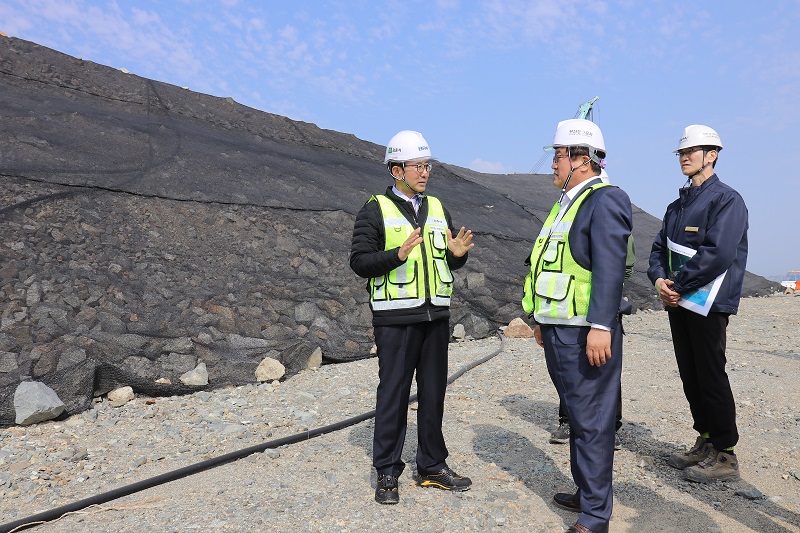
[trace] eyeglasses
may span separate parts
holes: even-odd
[[[569,154],[563,153],[556,153],[553,158],[553,163],[557,163],[562,159],[569,157]]]
[[[432,163],[417,163],[415,164],[407,163],[403,165],[405,169],[412,168],[416,170],[420,175],[425,171],[431,172],[432,168]]]
[[[703,150],[703,147],[694,147],[679,151],[675,154],[679,159],[684,156],[691,156],[691,154],[695,153],[695,152]]]

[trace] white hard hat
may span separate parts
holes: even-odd
[[[552,145],[544,147],[545,150],[551,150],[557,147],[584,146],[590,148],[590,158],[599,164],[601,160],[605,158],[606,154],[604,139],[601,130],[594,122],[584,119],[570,119],[559,122],[554,136]]]
[[[676,153],[683,149],[700,146],[715,146],[720,150],[723,148],[720,137],[714,129],[704,125],[689,125],[684,130],[679,142],[678,147],[673,153]]]
[[[391,162],[405,162],[417,160],[426,160],[432,158],[431,151],[427,142],[420,132],[409,130],[403,130],[394,135],[387,144],[385,155],[384,164]]]

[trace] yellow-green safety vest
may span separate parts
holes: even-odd
[[[447,244],[447,222],[441,202],[436,197],[428,196],[428,212],[421,234],[423,242],[411,251],[405,263],[385,275],[369,279],[370,304],[373,311],[415,308],[424,305],[427,297],[435,306],[449,306],[454,279],[446,260]],[[394,201],[384,195],[377,195],[369,199],[378,201],[382,215],[385,233],[385,250],[395,249],[403,244],[415,228],[403,215]]]
[[[556,220],[561,207],[558,202],[554,205],[544,223],[531,252],[530,261],[531,271],[526,275],[522,305],[526,313],[532,313],[536,323],[545,324],[580,326],[588,326],[587,316],[592,286],[592,272],[579,265],[571,254],[569,235],[572,225],[581,205],[595,190],[609,185],[603,182],[586,188],[574,199],[560,220]]]

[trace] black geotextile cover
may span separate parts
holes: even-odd
[[[53,227],[67,227],[70,210],[99,227],[105,217],[121,225],[127,218],[139,227],[148,217],[146,203],[155,198],[200,214],[208,224],[229,223],[220,212],[233,205],[256,221],[263,211],[273,227],[281,220],[322,256],[331,256],[331,268],[345,269],[353,217],[371,194],[383,192],[391,180],[382,165],[383,147],[345,134],[249,108],[229,99],[205,95],[75,58],[20,39],[0,37],[0,179],[4,189],[0,218],[27,215],[46,223],[50,205],[62,216]],[[522,314],[519,302],[526,258],[543,221],[558,193],[547,174],[486,175],[441,162],[433,173],[428,192],[442,198],[457,224],[474,230],[476,246],[464,271],[486,276],[476,290],[458,291],[454,305],[454,322],[473,316],[489,325],[478,330],[484,334]],[[334,303],[339,289],[328,287],[324,308],[332,310],[320,327],[331,331],[316,336],[328,361],[347,361],[367,355],[371,342],[368,320],[356,315],[350,300]],[[660,220],[634,207],[634,234],[638,249],[634,276],[626,283],[626,294],[637,309],[659,306],[645,273],[650,245],[660,226]],[[228,250],[219,258],[220,273],[206,273],[209,284],[195,283],[192,290],[225,292],[253,282],[255,267],[248,264],[246,241],[240,250]],[[73,412],[87,406],[89,384],[97,380],[88,374],[104,368],[103,376],[123,374],[131,369],[108,369],[109,361],[100,360],[74,367],[85,370],[68,380],[83,392],[67,400]],[[292,295],[290,270],[261,265],[260,277],[268,276],[265,298]],[[744,295],[768,294],[777,286],[763,278],[747,274]],[[2,279],[9,245],[24,236],[5,235],[7,246],[0,249],[0,287],[20,285],[24,279]],[[294,247],[277,244],[269,252],[267,263],[290,263]],[[222,250],[239,236],[225,233],[191,245]],[[6,378],[0,396],[6,411],[16,383]],[[171,331],[166,317],[159,324],[159,335],[190,335],[191,331]],[[119,253],[138,255],[127,236],[128,250],[103,249],[104,258]],[[349,273],[314,272],[317,278],[351,276],[361,291],[361,282]],[[43,259],[42,270],[57,253],[37,251]],[[145,284],[125,287],[130,292],[154,290]],[[30,352],[31,345],[18,345],[15,352]],[[324,258],[316,257],[315,266],[329,264]],[[141,247],[147,246],[147,233],[142,231]],[[297,292],[298,304],[309,297]],[[191,264],[180,273],[189,278]],[[214,285],[217,276],[228,284]],[[26,265],[24,275],[36,274]],[[252,361],[239,367],[252,370]],[[226,382],[238,381],[232,372]],[[207,294],[209,300],[225,295]],[[253,380],[242,373],[240,381]],[[110,237],[97,243],[114,242]],[[58,275],[69,276],[63,268]]]
[[[0,172],[50,183],[133,193],[180,200],[289,208],[303,211],[338,210],[354,215],[369,195],[384,190],[389,181],[381,165],[382,147],[355,137],[245,107],[229,99],[217,98],[131,75],[16,39],[1,39],[0,82],[3,88],[1,132],[16,143],[1,147]],[[517,280],[531,243],[557,194],[548,175],[527,174],[501,175],[483,174],[441,163],[432,178],[428,192],[443,198],[456,223],[472,229],[478,236],[493,235],[495,246],[474,251],[494,274],[513,268],[509,282]],[[635,236],[637,245],[637,274],[630,282],[630,293],[638,305],[653,306],[652,289],[643,275],[650,244],[660,221],[635,207]]]

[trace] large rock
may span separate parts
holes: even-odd
[[[520,318],[515,318],[504,328],[503,333],[505,336],[513,338],[530,338],[534,337],[532,328]]]
[[[65,406],[53,389],[40,382],[25,381],[19,384],[16,389],[14,396],[14,407],[16,414],[15,423],[22,425],[28,425],[56,418],[64,412]]]
[[[179,379],[183,384],[193,386],[204,386],[209,384],[209,376],[207,368],[204,362],[200,362],[195,368],[181,375]]]
[[[321,362],[322,356],[322,352],[319,347],[307,342],[299,342],[282,351],[279,356],[280,360],[286,368],[288,374],[294,374],[305,369],[318,368]]]
[[[255,371],[255,377],[257,381],[262,382],[278,380],[285,376],[286,370],[283,364],[279,361],[270,357],[265,357],[258,366]]]
[[[128,386],[124,386],[114,390],[108,393],[108,399],[112,407],[121,407],[129,402],[134,399],[135,395],[132,387]]]
[[[464,328],[466,335],[473,338],[485,338],[493,333],[498,329],[487,318],[471,312],[465,315],[459,322]]]

